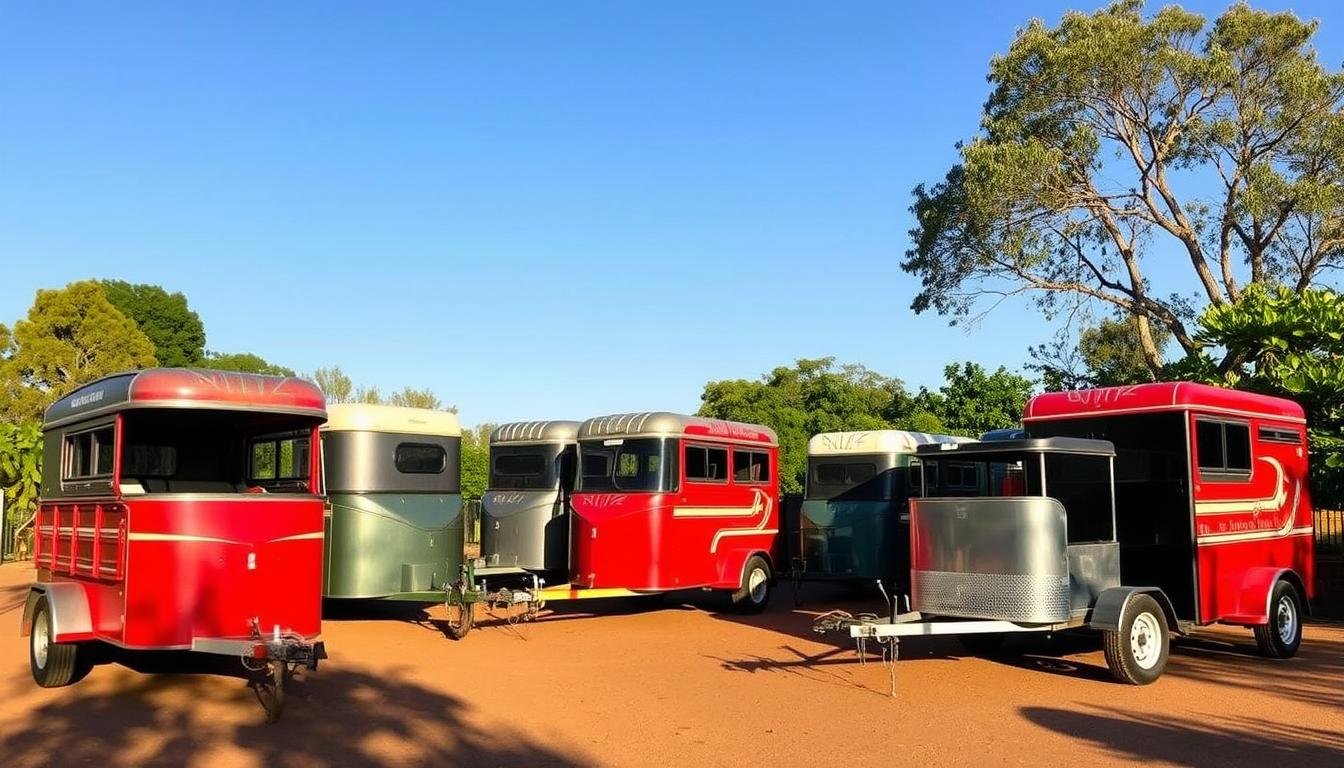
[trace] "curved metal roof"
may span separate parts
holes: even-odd
[[[331,432],[356,431],[402,434],[414,434],[452,437],[462,435],[457,414],[441,410],[358,403],[343,403],[327,406],[328,420],[322,429]]]
[[[1250,416],[1260,416],[1296,422],[1304,422],[1304,411],[1300,405],[1288,399],[1190,382],[1159,382],[1124,386],[1039,394],[1028,401],[1023,421],[1043,419],[1079,417],[1104,414],[1188,410]]]
[[[820,433],[810,438],[808,445],[808,455],[813,456],[829,455],[888,454],[894,453],[913,454],[920,445],[973,442],[972,438],[897,430],[857,431]]]
[[[300,378],[188,368],[154,368],[111,375],[82,386],[53,403],[44,413],[43,428],[57,426],[93,416],[133,408],[188,408],[277,412],[325,418],[325,399],[320,389],[313,383]]]
[[[775,432],[766,426],[665,412],[635,412],[605,416],[589,419],[580,426],[578,437],[582,439],[605,437],[670,436],[684,436],[711,439],[751,442],[774,446],[778,444]]]
[[[549,420],[545,421],[525,421],[508,423],[500,425],[491,432],[489,440],[490,444],[516,443],[573,443],[577,438],[581,422],[565,420]]]

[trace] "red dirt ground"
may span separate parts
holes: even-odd
[[[820,638],[808,632],[812,618],[821,608],[872,609],[878,604],[811,587],[803,609],[793,609],[790,587],[777,591],[771,612],[750,619],[722,613],[711,596],[635,613],[618,604],[596,615],[561,612],[524,626],[485,625],[460,643],[447,639],[433,621],[416,621],[414,615],[328,619],[324,632],[332,659],[298,684],[281,723],[265,726],[260,708],[242,681],[182,659],[123,658],[140,669],[167,668],[173,673],[143,674],[120,664],[103,665],[74,687],[42,691],[29,679],[26,644],[16,632],[31,570],[27,565],[0,565],[0,630],[0,714],[0,762],[7,768],[40,765],[324,766],[329,765],[611,766],[720,765],[726,766],[1021,765],[1173,765],[1344,766],[1344,625],[1311,624],[1300,657],[1283,663],[1257,658],[1249,631],[1215,629],[1179,644],[1164,679],[1143,689],[1110,683],[1100,653],[1083,640],[1016,641],[999,661],[965,656],[955,641],[906,642],[895,670],[896,697],[889,696],[890,669],[875,658],[860,666],[846,637]]]

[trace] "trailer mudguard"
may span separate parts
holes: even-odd
[[[742,584],[746,574],[747,561],[754,555],[758,555],[766,561],[770,569],[772,584],[778,576],[774,559],[767,551],[742,548],[721,553],[718,568],[718,582],[711,588],[738,590]]]
[[[72,582],[54,582],[32,584],[25,604],[20,629],[20,636],[30,635],[36,606],[39,598],[46,597],[51,614],[53,634],[52,641],[59,643],[83,641],[94,638],[91,616],[87,596],[82,585]]]
[[[1181,633],[1176,614],[1170,600],[1159,587],[1138,587],[1118,586],[1103,590],[1092,607],[1087,619],[1087,626],[1092,629],[1106,631],[1119,631],[1122,617],[1127,606],[1134,596],[1144,594],[1152,596],[1162,608],[1169,629],[1174,632]]]
[[[1309,614],[1310,608],[1302,580],[1292,569],[1271,566],[1250,567],[1243,573],[1238,592],[1238,613],[1220,617],[1224,623],[1252,626],[1267,624],[1269,617],[1269,605],[1274,587],[1280,579],[1286,580],[1294,586],[1298,591],[1302,609]]]

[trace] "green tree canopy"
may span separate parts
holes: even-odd
[[[5,512],[11,524],[16,525],[26,520],[36,510],[41,478],[41,452],[42,436],[40,426],[35,420],[21,425],[0,423],[0,488],[4,491]]]
[[[486,423],[463,429],[461,448],[461,486],[464,499],[478,499],[482,497],[488,485],[488,462],[489,436],[496,424]]]
[[[939,420],[947,433],[976,437],[987,431],[1018,426],[1027,400],[1031,396],[1034,386],[1032,381],[1001,367],[991,374],[978,364],[971,362],[947,365],[944,370],[946,383],[935,392],[923,387],[914,400],[917,411],[927,411]]]
[[[407,386],[387,397],[387,404],[396,406],[440,410],[445,410],[453,412],[457,410],[455,406],[444,407],[440,399],[430,389],[418,389]]]
[[[207,368],[224,371],[282,376],[296,376],[294,369],[271,363],[256,354],[248,353],[229,353],[207,352],[202,364]]]
[[[1049,391],[1057,391],[1131,384],[1155,380],[1142,351],[1137,321],[1132,318],[1105,318],[1095,325],[1084,327],[1075,342],[1063,333],[1052,343],[1040,345],[1028,350],[1034,362],[1026,366],[1041,375],[1043,387]],[[1171,335],[1159,326],[1151,330],[1160,355],[1165,350]]]
[[[698,413],[703,416],[767,425],[775,430],[780,442],[780,485],[782,493],[801,493],[806,469],[806,445],[811,436],[819,432],[890,428],[894,418],[907,418],[911,415],[910,399],[899,380],[878,374],[860,365],[837,365],[834,358],[799,359],[793,367],[778,367],[758,380],[732,380],[712,381],[706,384]]]
[[[0,346],[0,413],[10,424],[37,420],[48,405],[81,385],[111,374],[155,365],[153,345],[136,324],[109,302],[102,286],[92,280],[72,283],[61,289],[39,290],[26,318],[17,322],[12,331],[0,332],[0,342],[8,341],[7,346]]]
[[[1234,4],[1210,26],[1203,17],[1170,4],[1145,19],[1141,0],[1122,0],[1092,14],[1070,12],[1053,28],[1036,19],[1019,32],[1006,54],[990,61],[991,90],[977,136],[959,147],[960,159],[940,183],[915,187],[913,244],[901,266],[923,281],[912,307],[965,318],[985,299],[1029,293],[1048,314],[1081,301],[1105,304],[1135,320],[1135,334],[1146,365],[1154,375],[1164,367],[1157,329],[1165,329],[1187,355],[1201,348],[1189,326],[1199,307],[1235,302],[1247,285],[1281,281],[1301,291],[1313,285],[1324,271],[1344,264],[1344,73],[1323,67],[1310,43],[1318,26],[1288,13],[1269,13]],[[1151,262],[1176,257],[1190,270],[1185,274],[1160,273],[1170,284],[1157,284]],[[1192,280],[1196,293],[1181,292]]]
[[[189,367],[199,365],[203,359],[206,338],[204,326],[198,315],[189,308],[186,297],[181,292],[169,293],[161,286],[149,284],[134,284],[118,280],[101,280],[101,284],[109,301],[125,315],[135,321],[154,346],[155,356],[159,365],[171,367]]]
[[[1298,292],[1282,286],[1274,288],[1250,288],[1236,302],[1207,308],[1199,319],[1197,338],[1202,350],[1181,362],[1174,374],[1211,383],[1286,397],[1300,403],[1306,412],[1312,445],[1314,488],[1318,503],[1344,504],[1344,296],[1330,289],[1310,289]],[[1206,354],[1209,349],[1224,349],[1223,359],[1236,361],[1231,367],[1220,367]]]
[[[351,378],[343,372],[339,366],[317,368],[311,378],[323,392],[328,404],[353,402],[354,388]]]

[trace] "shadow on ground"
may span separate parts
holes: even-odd
[[[1170,715],[1148,716],[1101,708],[1083,710],[1025,706],[1019,711],[1029,721],[1073,739],[1088,742],[1120,758],[1138,763],[1158,762],[1195,768],[1209,765],[1320,766],[1344,764],[1344,736],[1337,729],[1319,728],[1304,724],[1289,727],[1252,718],[1201,716],[1197,719],[1174,717]]]
[[[89,680],[58,692],[55,698],[30,710],[25,729],[0,738],[0,753],[6,766],[77,764],[154,766],[227,762],[274,766],[412,765],[463,766],[581,766],[585,761],[533,741],[507,727],[483,729],[467,718],[468,706],[460,698],[431,690],[396,674],[377,676],[329,665],[294,682],[284,716],[278,724],[264,725],[262,711],[242,681],[219,680],[218,674],[232,675],[236,660],[185,655],[145,654],[117,658],[123,665],[158,674],[142,675],[116,667],[99,671]],[[228,717],[206,715],[225,709]]]

